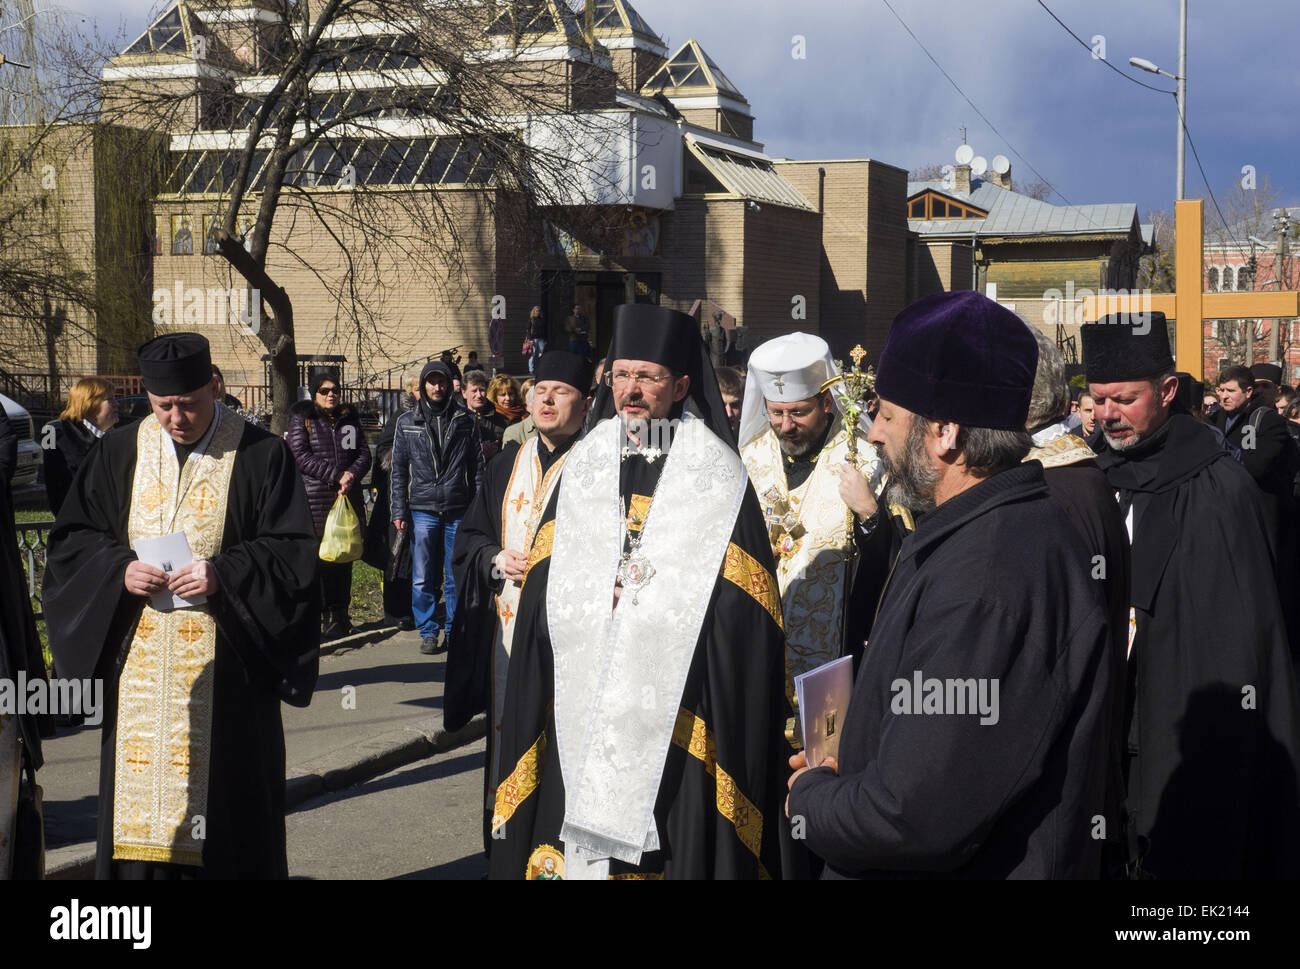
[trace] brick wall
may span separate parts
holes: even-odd
[[[906,303],[906,172],[893,166],[868,160],[778,163],[776,168],[812,206],[823,206],[820,302],[821,333],[837,355],[843,355],[857,343],[863,344],[872,360],[880,351],[890,322]]]

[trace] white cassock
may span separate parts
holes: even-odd
[[[741,455],[769,523],[777,557],[777,577],[786,632],[788,680],[841,656],[846,629],[848,600],[855,571],[854,518],[839,496],[839,470],[848,460],[849,437],[837,404],[830,431],[811,475],[797,488],[789,490],[780,443],[767,415],[766,401],[787,404],[819,396],[825,383],[840,373],[824,340],[812,335],[794,332],[758,346],[750,358],[741,425]],[[866,443],[859,430],[858,464],[870,478],[878,463],[875,447]]]

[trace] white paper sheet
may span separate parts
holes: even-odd
[[[186,534],[182,531],[155,538],[138,540],[133,547],[140,561],[161,569],[171,575],[193,562],[193,555]],[[151,602],[153,609],[164,612],[175,609],[203,605],[206,601],[206,596],[200,595],[188,600],[165,589],[152,597]]]

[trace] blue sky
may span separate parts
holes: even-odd
[[[632,0],[635,7],[673,50],[694,36],[749,99],[756,118],[755,136],[774,155],[805,159],[869,157],[907,168],[950,162],[965,124],[968,141],[980,156],[1008,155],[1014,180],[1033,180],[1034,168],[1072,203],[1137,202],[1141,211],[1173,207],[1177,116],[1173,98],[1143,89],[1107,69],[1056,24],[1035,0],[888,0],[999,133],[991,130],[939,72],[880,0]],[[1247,164],[1269,176],[1283,203],[1300,206],[1300,4],[1295,0],[1189,0],[1188,124],[1211,185],[1221,202]],[[1085,41],[1104,35],[1108,61],[1154,86],[1172,89],[1174,82],[1127,67],[1129,56],[1143,56],[1174,74],[1177,68],[1178,1],[1174,0],[1046,0],[1048,6]],[[91,8],[104,32],[141,30],[160,5],[144,0],[102,0]],[[1200,173],[1187,151],[1187,197],[1206,197]],[[796,34],[806,39],[806,59],[791,56]],[[87,0],[67,0],[66,7],[80,8]]]

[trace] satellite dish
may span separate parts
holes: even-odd
[[[986,159],[982,157],[975,157],[971,163],[971,173],[975,176],[979,176],[985,173],[989,167]]]
[[[1004,175],[1008,173],[1011,166],[1008,158],[1003,155],[996,155],[991,164],[992,171],[999,175]]]
[[[958,164],[963,165],[969,164],[974,157],[974,150],[969,145],[963,144],[957,148],[955,156]]]

